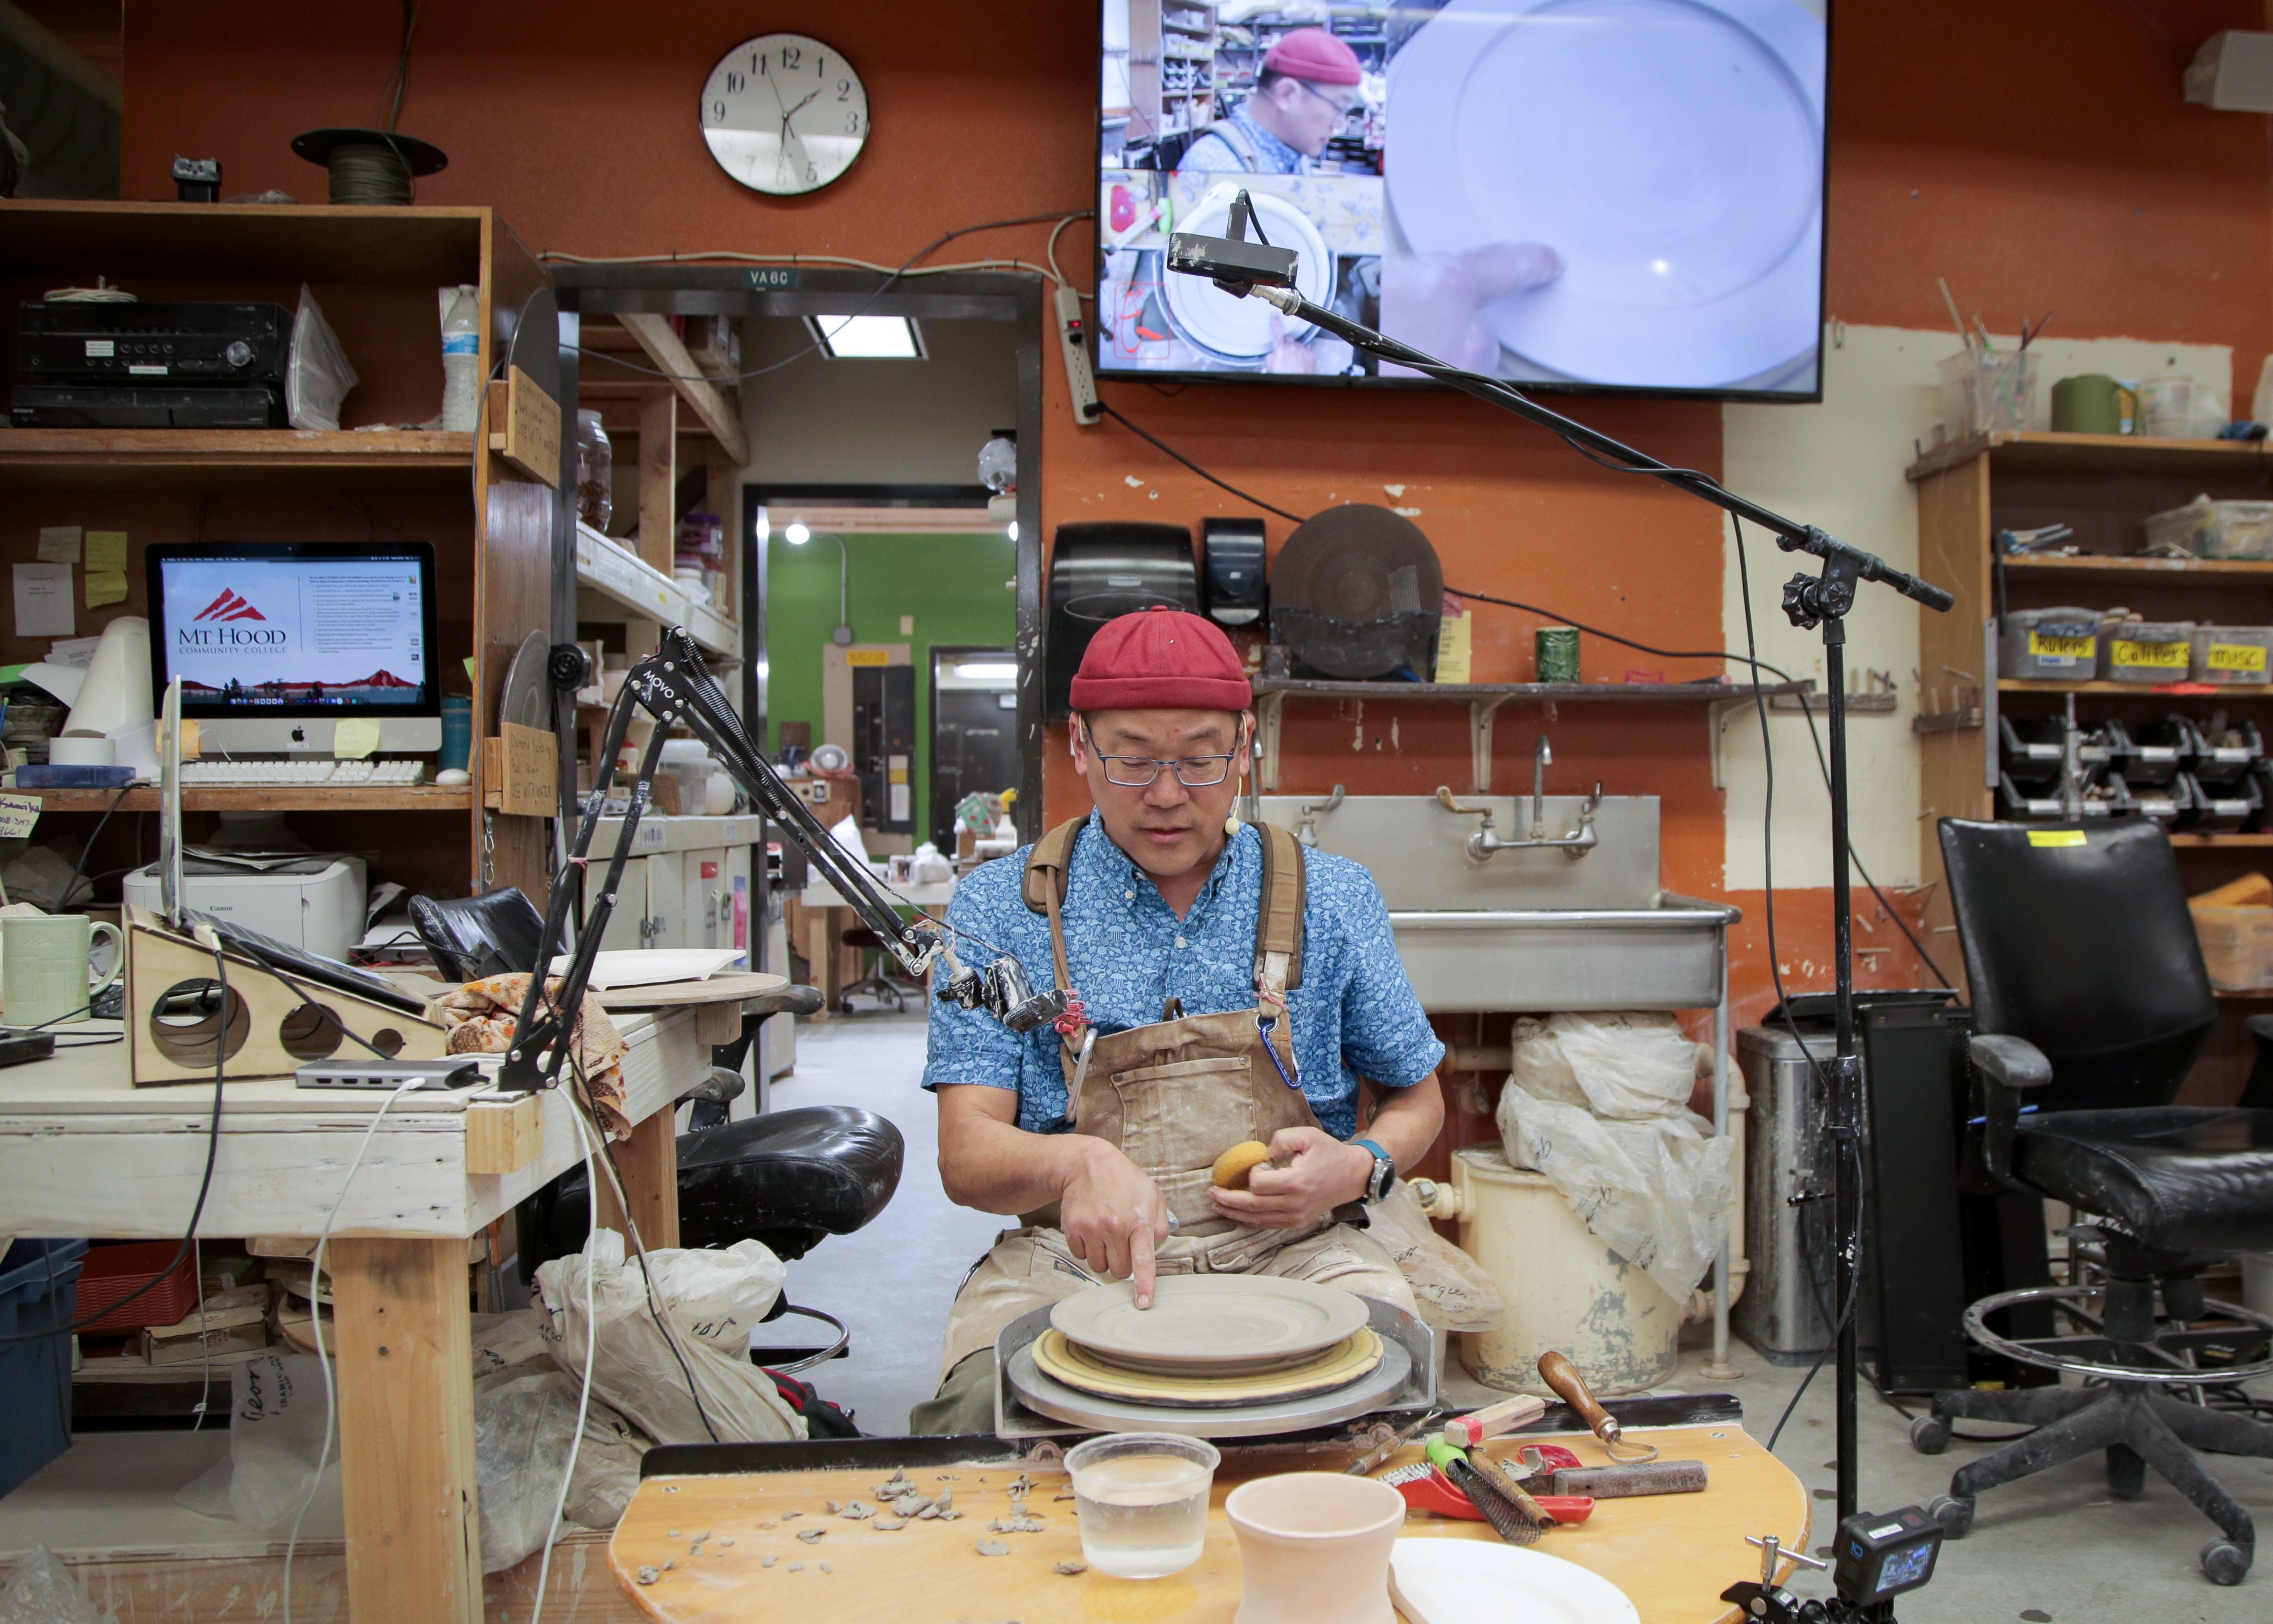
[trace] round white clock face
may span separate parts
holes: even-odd
[[[797,34],[774,34],[752,38],[727,53],[715,67],[702,91],[700,123],[711,154],[730,177],[749,188],[776,196],[814,192],[836,180],[855,162],[868,134],[868,107],[862,82],[845,57],[821,41]]]

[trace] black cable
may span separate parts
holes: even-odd
[[[149,1292],[169,1279],[191,1248],[207,1198],[216,1162],[222,1097],[230,997],[223,956],[215,949],[214,957],[221,990],[220,1010],[216,1019],[214,1098],[206,1160],[199,1188],[185,1232],[174,1257],[149,1280],[88,1319],[44,1331],[0,1336],[0,1344],[32,1342],[76,1334]]]
[[[889,273],[859,306],[841,319],[848,320],[865,312],[919,262],[951,240],[981,231],[1087,217],[1095,214],[1092,208],[1008,218],[957,228],[942,235]],[[565,346],[581,356],[590,357],[650,377],[674,381],[720,383],[746,381],[779,371],[821,350],[822,341],[817,338],[804,348],[778,361],[752,371],[730,374],[677,374],[632,362],[613,352]],[[652,263],[681,263],[678,255],[656,259]],[[698,263],[701,256],[695,256],[684,262]]]
[[[393,86],[392,102],[385,126],[389,134],[397,131],[401,108],[406,93],[413,41],[421,0],[402,0],[402,27],[399,56]]]
[[[83,845],[71,877],[59,899],[58,907],[67,908],[71,906],[73,895],[83,874],[87,858],[113,814],[116,811],[133,786],[130,784],[120,786],[115,797],[99,819],[95,828]],[[90,882],[90,900],[93,896],[93,887]]]
[[[1200,477],[1241,500],[1299,525],[1305,522],[1303,518],[1265,501],[1223,480],[1149,432],[1140,427],[1112,406],[1100,401],[1099,406],[1099,411]]]

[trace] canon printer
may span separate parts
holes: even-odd
[[[203,846],[188,846],[182,853],[182,906],[244,927],[305,951],[343,961],[364,934],[367,883],[364,860],[359,856],[325,853],[245,854]],[[130,873],[123,882],[125,902],[162,912],[159,868],[155,863]]]

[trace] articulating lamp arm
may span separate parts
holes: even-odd
[[[1005,955],[978,969],[957,962],[942,927],[929,920],[904,921],[873,875],[850,857],[762,758],[686,631],[666,628],[657,650],[633,665],[607,720],[598,760],[617,760],[634,708],[646,710],[657,725],[640,760],[633,795],[596,899],[588,914],[575,950],[552,995],[546,996],[544,974],[576,905],[581,874],[599,821],[602,796],[589,797],[568,860],[552,885],[538,959],[499,1080],[506,1089],[526,1091],[553,1085],[566,1057],[565,1032],[581,1004],[670,727],[683,725],[701,740],[739,787],[799,847],[909,975],[923,978],[943,953],[950,967],[945,995],[966,1007],[985,1007],[1016,1031],[1026,1032],[1066,1010],[1063,990],[1032,994],[1016,961]]]

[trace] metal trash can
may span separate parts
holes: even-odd
[[[1808,1057],[1789,1027],[1744,1027],[1737,1033],[1738,1061],[1751,1103],[1747,1124],[1745,1252],[1751,1267],[1744,1294],[1731,1310],[1735,1333],[1773,1364],[1809,1364],[1831,1344],[1834,1266],[1834,1166],[1822,1091],[1811,1075]],[[1797,1027],[1819,1063],[1834,1053],[1830,1024],[1800,1020]]]

